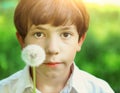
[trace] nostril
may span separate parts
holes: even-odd
[[[46,54],[51,55],[55,55],[59,54],[59,52],[54,50],[47,49],[46,52]]]
[[[55,47],[48,47],[45,49],[46,53],[46,54],[51,55],[55,55],[59,54],[59,48]]]

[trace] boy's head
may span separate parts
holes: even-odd
[[[82,0],[20,0],[20,1],[16,9],[14,17],[15,27],[16,25],[17,30],[22,37],[24,39],[26,35],[29,30],[29,27],[34,24],[35,25],[45,24],[49,23],[55,26],[65,25],[69,25],[74,24],[76,27],[80,37],[87,31],[89,23],[89,17],[87,12],[86,11],[85,7],[81,1]]]

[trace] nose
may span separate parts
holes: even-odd
[[[48,39],[45,43],[46,43],[46,49],[45,50],[48,55],[55,55],[59,54],[60,51],[59,46],[59,42],[57,38],[52,38]]]

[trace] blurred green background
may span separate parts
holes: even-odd
[[[77,53],[75,61],[79,68],[84,70],[94,75],[107,81],[113,89],[114,89],[115,93],[120,93],[120,28],[120,6],[108,5],[103,6],[97,5],[89,5],[91,4],[87,5],[89,13],[90,13],[90,25],[85,42],[84,43],[81,52]],[[25,64],[24,63],[21,59],[21,53],[20,51],[21,49],[17,41],[15,34],[16,31],[14,25],[13,21],[14,11],[17,1],[18,0],[0,0],[0,80],[9,76],[10,75],[23,68]]]

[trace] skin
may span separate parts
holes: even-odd
[[[76,53],[76,52],[80,51],[82,44],[85,38],[85,35],[83,35],[78,41],[79,37],[79,36],[75,26],[74,25],[64,26],[60,26],[56,27],[51,25],[52,24],[46,24],[42,25],[36,25],[38,26],[32,25],[33,26],[29,27],[29,30],[24,40],[23,42],[23,40],[19,33],[16,34],[19,42],[22,48],[30,44],[36,44],[42,47],[45,51],[46,55],[46,59],[43,64],[36,68],[37,78],[37,89],[38,89],[44,93],[59,93],[61,89],[63,89],[71,73],[71,70],[70,70],[74,60]]]

